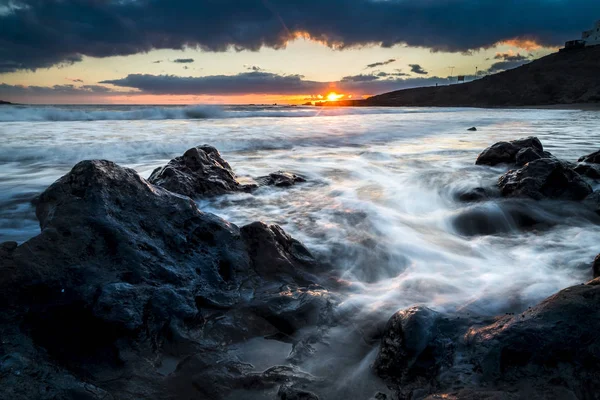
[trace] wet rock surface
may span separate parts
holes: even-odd
[[[532,149],[528,153],[527,157],[531,157],[531,154],[543,154],[544,150],[542,145],[538,138],[534,137],[529,137],[508,142],[499,142],[485,149],[478,157],[476,161],[476,165],[488,165],[493,166],[499,164],[514,164],[517,159],[517,155],[521,150]],[[522,153],[520,158],[523,160],[526,154]]]
[[[255,179],[256,183],[243,184],[239,182],[231,167],[221,156],[217,149],[208,145],[202,145],[188,150],[181,156],[170,161],[166,166],[157,168],[148,179],[150,183],[164,188],[172,192],[195,198],[209,197],[240,192],[250,192],[261,186],[289,187],[302,182],[307,182],[304,177],[285,171],[280,171]]]
[[[420,307],[401,311],[391,318],[386,328],[374,370],[392,385],[396,385],[400,397],[438,398],[443,395],[447,398],[496,398],[500,399],[521,398],[545,399],[545,398],[599,399],[596,376],[600,370],[600,340],[595,333],[600,326],[600,284],[595,280],[586,284],[565,289],[536,306],[515,315],[507,315],[490,322],[473,318],[448,317]]]
[[[578,162],[583,162],[596,164],[600,164],[600,150],[597,151],[582,157],[578,159]]]
[[[294,185],[298,183],[306,182],[306,179],[303,177],[289,172],[283,171],[277,171],[279,172],[272,173],[267,176],[259,177],[255,179],[257,183],[261,186],[289,187]]]
[[[503,196],[512,197],[530,197],[537,200],[546,198],[570,200],[581,200],[593,192],[590,185],[583,180],[569,165],[559,160],[545,158],[530,162],[521,169],[509,171],[500,178],[498,184]]]
[[[165,166],[156,169],[148,179],[149,182],[173,192],[191,197],[207,197],[237,192],[251,191],[257,187],[253,185],[244,185],[238,182],[234,173],[230,166],[221,156],[217,149],[211,146],[204,145],[187,150],[183,155],[172,160]]]
[[[169,382],[185,371],[180,363],[196,354],[210,361],[210,353],[222,358],[230,344],[252,337],[277,333],[287,325],[297,329],[318,322],[330,304],[326,289],[311,287],[319,280],[313,273],[320,270],[317,262],[306,248],[278,227],[257,223],[241,229],[211,214],[201,212],[192,200],[151,184],[131,170],[107,161],[83,161],[39,196],[36,213],[40,222],[41,233],[20,246],[10,242],[0,245],[0,319],[3,329],[1,368],[12,377],[3,381],[3,390],[14,398],[165,398]],[[211,378],[234,373],[232,380],[224,379],[222,384],[251,391],[306,379],[301,370],[283,366],[260,374],[249,368],[222,366],[206,375]],[[289,285],[296,294],[281,304],[282,285]],[[198,397],[202,391],[192,380],[188,383]],[[259,311],[256,298],[269,306]],[[180,396],[176,390],[168,396]]]
[[[178,191],[197,197],[246,190],[214,148],[200,146],[171,165],[174,172],[164,173],[168,166],[153,173],[155,186],[134,171],[103,160],[81,162],[36,199],[36,212],[42,233],[23,244],[0,243],[0,377],[3,396],[13,399],[138,399],[142,398],[203,399],[323,399],[356,371],[348,368],[343,376],[321,377],[315,356],[336,345],[361,356],[347,359],[363,360],[362,367],[383,379],[364,397],[410,399],[438,398],[461,399],[544,399],[549,398],[600,399],[600,340],[597,333],[600,328],[600,262],[597,257],[592,266],[593,281],[566,289],[524,312],[492,318],[458,313],[449,314],[418,305],[398,311],[390,318],[383,312],[357,322],[340,294],[329,291],[338,277],[303,245],[278,226],[255,222],[240,228],[216,216],[199,210],[195,202]],[[508,142],[512,163],[523,164],[521,169],[509,172],[500,179],[499,190],[479,187],[456,194],[456,200],[466,202],[451,221],[457,232],[464,235],[495,235],[518,229],[548,229],[567,220],[600,222],[600,197],[570,165],[546,154],[536,138]],[[247,361],[255,339],[278,346],[283,350],[278,362],[257,366]],[[284,172],[280,177],[285,187],[296,178]],[[336,328],[343,334],[330,341],[327,333]],[[394,397],[386,395],[383,382],[395,393]]]

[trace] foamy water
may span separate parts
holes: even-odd
[[[104,107],[46,108],[1,107],[0,112],[0,208],[0,240],[24,241],[40,231],[29,200],[83,159],[103,158],[134,168],[147,178],[151,170],[195,145],[207,143],[217,147],[239,176],[259,176],[283,168],[306,176],[310,182],[287,190],[264,188],[255,193],[226,196],[198,203],[201,208],[240,225],[256,220],[279,224],[307,245],[318,257],[333,264],[350,286],[339,312],[350,314],[355,321],[385,320],[396,310],[420,302],[441,311],[464,311],[490,315],[524,309],[562,288],[585,281],[591,277],[590,262],[599,251],[600,222],[577,205],[554,202],[523,202],[517,206],[555,225],[541,231],[520,231],[505,210],[511,204],[499,200],[476,204],[458,203],[454,196],[463,189],[493,185],[504,169],[474,166],[478,152],[494,142],[533,135],[539,137],[546,149],[560,158],[572,161],[600,147],[600,112],[541,110],[411,109],[349,109],[230,107]],[[487,215],[499,229],[498,234],[466,236],[455,221],[465,215]],[[359,363],[364,366],[372,355],[369,351]],[[478,132],[467,132],[470,126],[478,126]]]
[[[600,229],[585,217],[551,202],[547,207],[533,202],[527,206],[560,224],[543,232],[519,232],[496,201],[473,205],[456,202],[453,196],[462,189],[492,185],[504,169],[474,166],[477,153],[494,141],[537,135],[549,151],[569,161],[600,147],[599,114],[592,112],[543,110],[404,109],[348,109],[231,107],[227,108],[204,107],[213,117],[189,119],[134,119],[133,116],[184,115],[201,107],[104,107],[99,108],[5,107],[0,109],[0,120],[11,114],[23,119],[0,124],[0,240],[24,241],[40,231],[29,200],[82,159],[105,158],[135,169],[147,177],[151,170],[193,146],[206,143],[216,146],[240,176],[259,176],[282,168],[306,175],[310,182],[289,190],[262,189],[256,193],[227,196],[199,203],[202,208],[240,225],[256,220],[279,224],[341,270],[356,292],[347,301],[348,307],[366,303],[373,309],[401,308],[418,302],[449,310],[467,307],[490,314],[531,304],[560,289],[589,278],[587,265],[599,249]],[[452,221],[472,209],[506,220],[503,234],[465,237]],[[82,115],[97,116],[97,120],[74,121]],[[466,132],[469,126],[478,126],[479,132]],[[54,116],[38,122],[41,114]]]
[[[344,393],[368,399],[377,385],[368,371],[375,351],[360,340],[361,327],[376,325],[388,319],[394,311],[419,303],[444,312],[460,311],[488,315],[519,311],[564,288],[591,278],[590,262],[599,251],[600,229],[598,217],[573,203],[494,200],[477,204],[458,203],[454,197],[462,190],[480,186],[492,186],[505,169],[474,166],[478,152],[494,142],[533,135],[539,137],[546,148],[560,158],[572,161],[600,147],[600,113],[579,111],[439,109],[328,109],[293,107],[65,107],[0,107],[0,224],[0,240],[24,241],[40,232],[30,200],[82,159],[103,158],[134,168],[145,177],[154,169],[193,146],[206,143],[217,147],[239,176],[260,176],[283,168],[307,176],[308,183],[285,190],[263,188],[252,194],[238,194],[198,202],[203,209],[240,225],[257,220],[279,224],[309,247],[321,259],[330,263],[348,286],[338,311],[354,329],[334,328],[329,334],[331,345],[321,347],[315,357],[302,366],[316,375],[333,374],[337,386],[328,388],[333,399]],[[285,358],[290,346],[259,339],[239,347],[244,359],[261,367]],[[519,230],[507,211],[512,207],[535,215],[552,226],[542,230]],[[468,235],[474,220],[484,218],[497,232],[489,235]],[[478,132],[467,132],[470,126],[478,126]]]

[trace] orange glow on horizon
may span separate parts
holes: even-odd
[[[328,101],[335,101],[339,100],[345,96],[346,95],[340,94],[335,93],[337,92],[330,92],[326,97]]]

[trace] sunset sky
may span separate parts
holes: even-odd
[[[590,0],[217,0],[0,0],[0,99],[28,103],[273,103],[301,103],[333,92],[356,98],[404,88],[448,83],[448,76],[494,73],[512,68],[554,51],[567,40],[579,38],[582,30],[590,28],[600,16],[600,1]]]

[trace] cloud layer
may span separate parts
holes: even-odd
[[[387,47],[397,44],[425,47],[437,51],[465,51],[493,46],[497,42],[516,38],[531,39],[546,45],[558,45],[567,39],[578,37],[579,32],[592,24],[594,16],[600,15],[600,2],[593,0],[524,0],[507,2],[503,0],[430,0],[426,1],[380,0],[112,0],[0,0],[0,73],[24,69],[34,69],[78,62],[85,56],[102,57],[134,54],[157,49],[178,49],[194,47],[210,51],[239,50],[257,50],[264,46],[279,49],[298,36],[308,37],[333,47],[341,48],[373,44]]]

